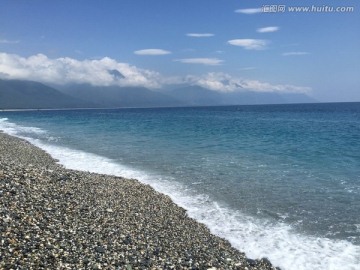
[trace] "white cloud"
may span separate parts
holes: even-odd
[[[0,44],[16,44],[20,42],[21,41],[15,40],[10,40],[4,39],[0,39]]]
[[[149,55],[153,56],[164,55],[171,54],[171,52],[166,50],[160,49],[142,49],[144,50],[140,50],[134,51],[134,54],[141,55]]]
[[[298,86],[286,84],[272,84],[255,80],[243,80],[243,85],[242,83],[243,88],[255,91],[262,92],[270,92],[291,93],[307,93],[311,91],[311,88],[309,87]]]
[[[187,33],[186,35],[189,37],[194,37],[198,38],[207,37],[211,37],[215,35],[211,33]]]
[[[232,40],[229,40],[228,43],[235,46],[239,46],[249,50],[258,50],[265,49],[266,46],[268,42],[266,40],[258,39],[236,39]]]
[[[262,33],[266,33],[275,32],[279,30],[279,27],[275,26],[271,26],[267,27],[259,28],[258,27],[257,32]]]
[[[195,64],[212,65],[210,66],[218,65],[222,64],[223,60],[216,58],[188,58],[184,59],[180,59],[174,60],[183,63],[191,64]]]
[[[262,11],[262,9],[260,8],[250,8],[246,9],[239,9],[235,10],[236,13],[247,14],[254,14],[261,13]]]
[[[233,79],[230,75],[223,73],[208,73],[208,74],[200,76],[194,76],[190,75],[186,77],[186,82],[191,84],[200,86],[214,91],[225,92],[232,92],[241,89],[242,87],[240,83],[240,80]]]
[[[240,69],[240,70],[244,71],[257,69],[254,67],[244,67]]]
[[[262,82],[257,80],[253,80],[238,78],[233,77],[228,74],[222,73],[209,73],[202,76],[186,76],[186,82],[194,85],[198,85],[205,88],[216,91],[223,92],[247,91],[262,92],[268,92],[291,93],[307,93],[311,91],[311,88],[307,87],[297,86],[285,84],[271,84],[266,82]]]
[[[67,57],[63,58],[50,59],[45,54],[39,54],[31,56],[27,58],[19,56],[14,54],[0,53],[0,75],[2,78],[31,80],[49,83],[61,84],[72,83],[87,83],[93,85],[98,85],[106,86],[110,85],[129,86],[142,86],[152,88],[159,88],[163,79],[159,73],[152,71],[138,68],[125,63],[120,63],[113,59],[107,57],[97,60],[79,60]],[[114,70],[117,70],[122,76],[114,76]]]
[[[306,55],[310,54],[308,52],[298,51],[296,52],[286,52],[281,55],[286,56],[297,56]]]

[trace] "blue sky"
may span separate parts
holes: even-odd
[[[42,80],[46,82],[88,82],[94,84],[142,85],[151,88],[165,88],[174,83],[187,83],[200,85],[218,91],[237,91],[237,86],[255,91],[304,92],[321,101],[360,101],[360,3],[352,0],[299,0],[286,1],[285,12],[254,12],[267,5],[284,5],[285,1],[225,0],[128,0],[86,1],[0,0],[0,77]],[[287,9],[293,6],[315,7],[354,7],[352,12],[291,12]],[[106,73],[107,69],[117,69],[127,77],[122,82],[115,81]]]

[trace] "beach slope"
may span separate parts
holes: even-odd
[[[275,269],[267,259],[255,260],[247,259],[244,254],[231,247],[228,241],[211,234],[207,227],[188,217],[185,210],[173,203],[168,196],[158,193],[154,189],[135,180],[65,169],[46,153],[42,150],[21,139],[12,137],[0,132],[0,232],[1,236],[0,247],[0,269],[175,269]]]

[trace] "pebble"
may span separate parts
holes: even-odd
[[[95,246],[95,251],[99,253],[105,253],[105,249],[103,247],[99,246],[97,246],[96,248]]]
[[[65,169],[45,152],[23,140],[0,132],[0,269],[176,269],[224,269],[275,270],[268,259],[248,259],[244,253],[233,248],[229,242],[210,233],[207,227],[188,217],[186,211],[172,202],[169,197],[157,192],[149,186],[141,183],[137,180]]]

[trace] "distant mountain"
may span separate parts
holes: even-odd
[[[17,80],[0,80],[0,109],[38,109],[61,108],[105,108],[128,107],[163,107],[186,106],[204,106],[227,105],[263,104],[302,103],[317,102],[304,94],[293,94],[265,93],[249,91],[243,91],[226,93],[211,90],[198,86],[183,86],[178,88],[165,90],[161,93],[142,87],[99,86],[93,86],[86,84],[79,84],[60,86],[59,85],[51,87],[38,82]],[[110,74],[119,78],[123,75],[116,70],[109,70]]]
[[[94,104],[67,95],[53,88],[38,82],[18,80],[0,80],[0,109],[38,109],[61,108],[93,107]]]
[[[82,99],[92,103],[96,103],[98,107],[166,107],[187,105],[173,97],[171,97],[162,93],[156,92],[143,87],[130,87],[108,86],[93,86],[86,84],[77,84],[75,85],[69,85],[59,88],[62,92],[73,97]]]
[[[113,70],[108,70],[108,73],[114,77],[116,79],[124,79],[125,77],[124,75],[117,70],[115,69],[111,69]]]
[[[294,103],[308,103],[315,102],[317,101],[304,94],[294,93],[284,93],[264,92],[244,91],[246,90],[235,92],[220,92],[211,90],[198,86],[187,86],[179,88],[173,89],[167,92],[166,93],[188,105],[197,106],[220,105],[235,105],[258,104],[271,104]]]
[[[298,103],[312,103],[317,101],[304,94],[298,93],[285,93],[263,92],[243,91],[239,92],[228,93],[224,95],[225,102],[228,104],[240,105],[253,104],[277,104]]]
[[[202,106],[221,105],[225,105],[224,101],[223,94],[218,92],[209,90],[205,88],[198,86],[184,86],[186,87],[177,88],[164,93],[175,98],[180,101],[189,106]]]

